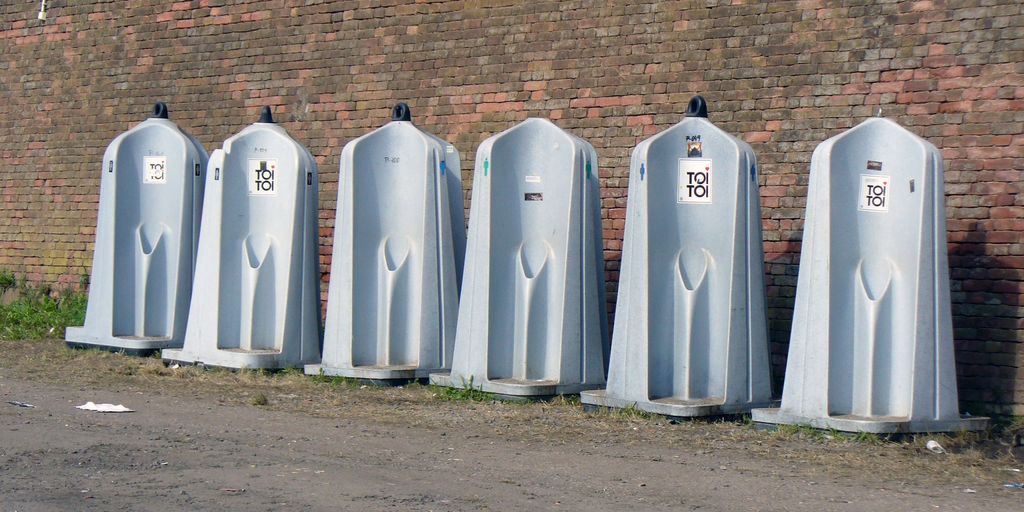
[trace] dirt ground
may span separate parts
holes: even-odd
[[[378,388],[348,381],[309,378],[292,372],[273,374],[166,368],[158,361],[90,351],[70,351],[59,341],[0,342],[0,511],[99,510],[501,510],[543,510],[858,511],[901,510],[1024,511],[1024,490],[1007,489],[1003,484],[1024,480],[1024,461],[996,436],[992,438],[926,436],[894,443],[798,429],[764,433],[740,422],[676,422],[629,413],[586,413],[572,400],[528,404],[470,399],[429,386]],[[124,404],[136,413],[102,414],[75,409],[87,401]],[[928,438],[940,441],[951,453],[937,456],[923,448]],[[35,408],[16,407],[7,401],[28,402]]]

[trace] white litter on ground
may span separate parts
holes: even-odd
[[[115,405],[107,403],[101,404],[97,404],[90,401],[83,405],[76,406],[76,408],[84,410],[107,413],[123,413],[134,412],[134,411],[120,404]]]

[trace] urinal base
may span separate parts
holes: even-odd
[[[634,408],[641,411],[673,418],[686,418],[732,416],[744,414],[757,407],[764,407],[772,405],[771,401],[748,403],[722,404],[719,399],[693,400],[686,401],[674,399],[642,400],[630,400],[608,395],[607,390],[595,390],[581,392],[581,401],[585,409],[601,408],[616,409]]]
[[[570,384],[560,383],[556,381],[534,381],[511,379],[501,379],[499,380],[485,380],[478,382],[472,382],[472,387],[485,392],[492,393],[511,399],[521,399],[525,398],[536,399],[550,398],[561,395],[577,394],[583,391],[602,387],[605,383],[591,384],[582,384],[576,383]],[[429,379],[430,384],[440,386],[459,388],[467,387],[463,382],[454,382],[449,372],[431,373]]]
[[[308,375],[319,375],[350,378],[361,380],[375,385],[390,386],[395,386],[418,381],[426,381],[431,373],[442,371],[442,369],[419,368],[404,366],[368,366],[344,368],[320,364],[305,365],[304,372]]]
[[[180,347],[182,342],[169,337],[101,336],[95,336],[88,333],[84,327],[69,327],[66,331],[65,341],[67,346],[74,349],[99,349],[132,356],[147,357],[166,348]]]
[[[287,361],[281,352],[275,351],[218,350],[199,356],[187,352],[182,349],[166,349],[161,352],[161,357],[165,364],[197,365],[233,369],[255,369],[274,370],[290,368],[304,368],[304,362]]]
[[[800,425],[823,429],[831,429],[847,432],[861,432],[879,434],[974,431],[985,430],[989,425],[989,417],[962,416],[958,419],[944,420],[911,420],[906,418],[884,417],[835,416],[825,417],[807,417],[785,412],[778,408],[762,408],[752,410],[752,419],[755,424],[772,425]]]

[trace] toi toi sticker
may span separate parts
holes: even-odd
[[[165,184],[167,179],[166,172],[167,159],[166,156],[144,156],[143,183],[148,184]]]
[[[863,211],[884,212],[888,211],[889,207],[888,198],[891,187],[891,181],[889,176],[881,175],[873,175],[861,174],[860,181],[858,204],[858,210]]]
[[[265,159],[248,159],[249,176],[248,183],[248,191],[249,195],[276,195],[276,173],[278,166],[277,160]]]
[[[708,159],[680,159],[678,173],[678,188],[677,203],[697,203],[708,204],[712,203],[712,161]]]

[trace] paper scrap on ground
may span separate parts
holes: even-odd
[[[926,449],[934,453],[939,454],[945,454],[946,450],[937,442],[933,440],[929,440],[926,444]]]
[[[27,408],[35,408],[35,406],[31,404],[25,402],[17,401],[8,401],[7,403],[18,407]]]
[[[121,413],[134,412],[134,411],[120,404],[115,405],[107,403],[101,404],[97,404],[90,401],[83,405],[77,406],[75,407],[79,409],[98,412],[111,413]]]

